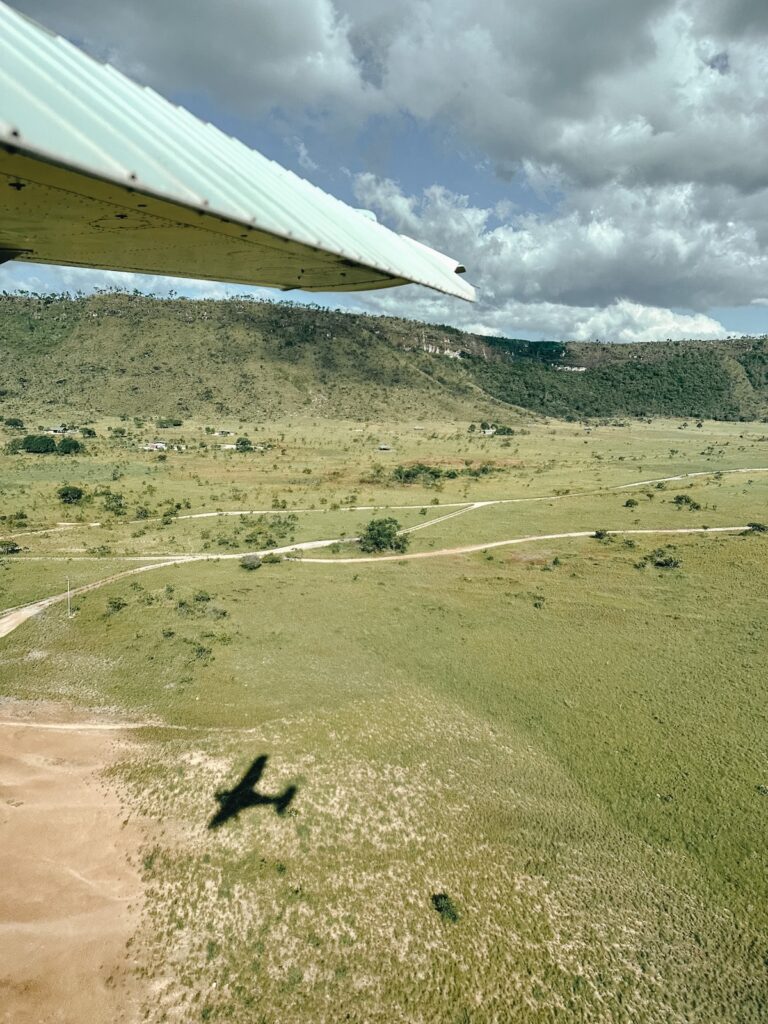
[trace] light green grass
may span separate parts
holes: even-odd
[[[765,1019],[768,980],[763,939],[768,925],[765,826],[768,815],[764,651],[768,542],[764,535],[672,537],[561,540],[430,560],[352,565],[284,563],[245,573],[234,559],[163,568],[79,597],[74,620],[58,605],[0,641],[4,693],[109,708],[158,725],[141,732],[110,776],[147,827],[141,867],[147,886],[146,914],[134,946],[150,987],[145,1018],[253,1022],[611,1022],[758,1022]],[[766,520],[768,475],[684,481],[624,509],[631,491],[476,510],[413,534],[412,550],[568,530]],[[691,450],[660,473],[674,424],[601,434],[600,449],[612,462],[582,459],[574,426],[537,427],[519,441],[530,479],[499,475],[472,485],[477,499],[556,487],[579,489],[720,466]],[[295,783],[299,793],[285,818],[258,806],[216,832],[206,830],[216,790],[229,785],[262,753],[271,755],[260,789],[269,794]],[[8,560],[0,579],[35,597],[54,591],[64,564]],[[368,461],[338,450],[349,436],[343,424],[312,440],[325,465],[342,464],[348,488]],[[424,462],[464,458],[465,433],[448,432],[408,452]],[[315,512],[300,524],[307,532],[363,521],[358,513]],[[738,449],[730,465],[760,465],[765,453],[735,437],[742,424],[723,428]],[[645,554],[666,545],[681,565],[675,569],[636,568]],[[145,535],[193,544],[199,526],[176,523]],[[401,500],[457,497],[447,484],[442,491],[390,488]],[[440,919],[430,898],[445,891],[460,913],[456,923]],[[68,564],[86,575],[126,565],[107,559]],[[707,508],[698,513],[674,508],[673,494],[688,493]],[[116,545],[141,542],[119,523],[111,531]],[[46,551],[74,543],[70,533],[49,535]]]

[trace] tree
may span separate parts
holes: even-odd
[[[92,438],[97,437],[95,429],[88,427],[81,427],[81,433],[83,437]]]
[[[242,452],[253,451],[253,446],[251,441],[247,436],[242,436],[237,438],[235,445],[237,451]]]
[[[23,438],[21,446],[25,452],[40,454],[49,454],[56,452],[56,444],[54,438],[48,435],[28,435]]]
[[[638,505],[638,501],[633,498],[629,498],[624,502],[624,507],[629,508],[633,508]]]
[[[12,429],[23,429],[24,425],[23,421],[17,417],[9,417],[4,420],[5,426]]]
[[[406,552],[410,539],[409,535],[400,533],[400,523],[395,519],[389,516],[388,518],[374,519],[368,523],[359,540],[360,548],[366,552],[375,552],[387,550],[392,550],[398,552]]]
[[[63,437],[59,443],[57,450],[57,454],[64,455],[75,454],[80,453],[83,449],[82,443],[73,438],[67,437]]]
[[[79,487],[71,485],[66,485],[59,488],[57,492],[60,501],[65,504],[76,504],[80,502],[84,495],[83,489]]]

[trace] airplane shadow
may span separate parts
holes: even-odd
[[[270,796],[257,792],[255,788],[259,783],[268,761],[268,755],[260,755],[254,761],[238,783],[230,790],[216,791],[215,798],[219,804],[219,809],[208,823],[208,830],[218,829],[229,820],[236,817],[246,808],[264,805],[272,805],[279,816],[285,815],[297,792],[297,786],[289,785],[280,795]]]

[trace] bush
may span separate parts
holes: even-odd
[[[11,429],[24,429],[24,425],[23,421],[19,418],[15,417],[9,417],[4,420],[5,426]]]
[[[248,437],[243,436],[237,438],[235,444],[237,452],[243,452],[252,451],[253,447],[252,443]]]
[[[598,529],[594,531],[593,536],[596,539],[602,541],[608,540],[610,536],[609,531],[605,529]]]
[[[15,554],[21,551],[21,547],[13,540],[0,541],[0,555],[10,555]]]
[[[57,454],[62,455],[77,454],[83,451],[83,446],[80,441],[79,441],[74,438],[64,437],[59,443],[57,450]]]
[[[97,436],[95,429],[88,427],[82,427],[80,432],[83,437],[89,438],[93,438]]]
[[[104,496],[104,507],[106,511],[111,512],[116,515],[124,515],[126,510],[125,505],[125,499],[121,493],[108,491]]]
[[[56,452],[56,443],[53,437],[48,435],[26,435],[21,442],[21,447],[25,452],[39,454],[48,454]]]
[[[751,522],[747,524],[748,531],[755,533],[768,533],[768,525],[763,523],[757,522]]]
[[[360,538],[359,543],[361,550],[368,552],[376,552],[388,550],[399,552],[406,552],[410,539],[409,535],[399,533],[400,525],[396,519],[389,517],[388,518],[374,519],[369,522]]]
[[[84,495],[83,489],[79,487],[70,485],[59,487],[57,494],[60,501],[65,504],[76,504],[80,502]]]
[[[278,564],[282,562],[282,558],[280,555],[272,553],[268,553],[263,556],[261,560],[263,564]]]
[[[436,893],[431,896],[431,901],[434,908],[443,920],[453,923],[458,922],[459,918],[458,910],[448,894],[444,893]]]
[[[693,511],[700,511],[702,506],[688,495],[678,494],[673,498],[673,503],[679,508],[686,507]]]
[[[624,503],[624,507],[629,508],[633,508],[637,507],[638,503],[637,499],[632,498],[628,498]]]
[[[260,568],[263,560],[257,555],[249,554],[251,555],[244,555],[240,560],[239,564],[243,569],[251,571]]]

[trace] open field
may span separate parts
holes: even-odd
[[[468,423],[325,423],[295,418],[268,429],[275,448],[251,454],[204,449],[205,424],[184,424],[184,452],[143,453],[149,431],[118,420],[99,422],[83,456],[0,455],[2,535],[21,546],[0,564],[0,605],[5,609],[60,593],[66,575],[75,589],[166,556],[201,558],[126,577],[75,597],[73,619],[59,602],[0,639],[1,694],[20,702],[36,699],[138,725],[115,757],[92,760],[108,795],[139,831],[143,908],[126,952],[139,1019],[149,1022],[500,1022],[759,1022],[768,1016],[768,859],[765,842],[768,788],[765,640],[768,623],[768,535],[740,528],[768,520],[768,449],[764,424],[661,421],[602,426],[525,420],[509,438],[469,434]],[[408,555],[479,545],[475,553],[371,562],[351,541],[370,518],[390,515],[412,532]],[[217,791],[231,787],[260,754],[269,758],[257,790],[271,798],[297,787],[287,806],[251,806],[213,830]],[[341,543],[247,573],[238,565],[241,553],[323,539]],[[694,529],[740,527],[730,532],[563,537],[493,548],[498,541],[570,532]],[[456,473],[402,483],[393,470],[416,462]],[[64,483],[84,488],[82,503],[65,507],[55,494]]]

